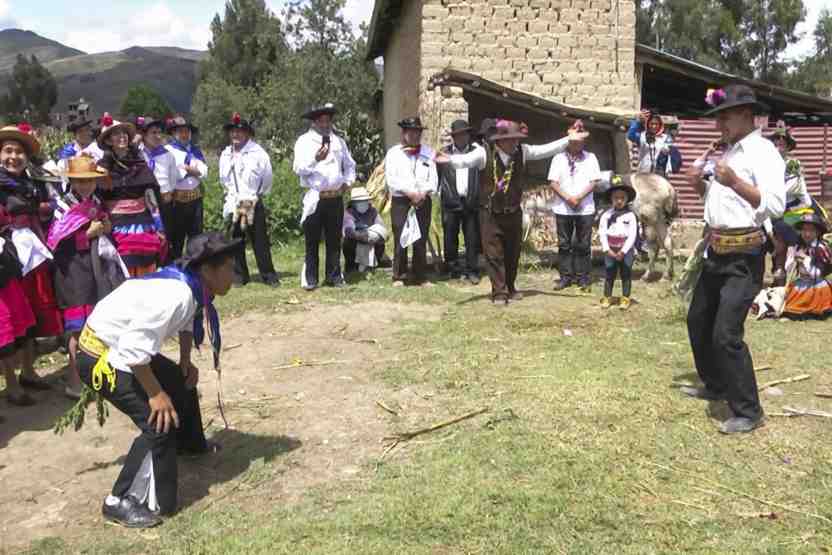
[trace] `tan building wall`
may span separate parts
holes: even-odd
[[[433,143],[454,118],[467,116],[467,106],[458,91],[450,88],[431,92],[426,90],[429,77],[447,67],[470,72],[512,88],[565,104],[594,110],[630,114],[636,110],[635,44],[635,8],[633,0],[422,0],[421,62],[419,83],[422,115],[432,129],[427,142]]]
[[[383,113],[385,136],[385,143],[388,148],[401,140],[397,122],[405,117],[419,115],[419,77],[421,64],[422,0],[408,0],[402,3],[402,11],[395,30],[390,36],[384,56],[384,86]]]

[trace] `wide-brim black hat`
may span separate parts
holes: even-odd
[[[408,117],[398,122],[398,126],[403,129],[412,129],[423,130],[428,129],[423,126],[420,117]]]
[[[240,249],[244,248],[244,242],[243,238],[229,239],[222,233],[218,232],[206,232],[189,239],[185,252],[182,257],[177,260],[176,264],[183,269],[192,268],[221,257],[233,255],[237,253]]]
[[[302,115],[302,119],[313,121],[322,115],[328,115],[333,116],[337,114],[337,110],[332,103],[327,103],[322,105],[313,107],[303,114]]]
[[[482,120],[479,131],[478,131],[477,135],[482,138],[489,137],[496,132],[496,119],[492,118],[487,118]]]
[[[253,135],[255,131],[252,123],[247,120],[242,119],[239,113],[234,113],[232,117],[230,122],[224,125],[224,131],[228,132],[234,129],[242,129],[246,130]]]
[[[158,127],[164,132],[166,128],[166,123],[164,119],[159,118],[152,116],[137,116],[134,121],[134,123],[137,129],[138,130],[143,133],[147,131],[150,127]]]
[[[91,126],[93,122],[92,120],[84,120],[82,121],[74,122],[67,125],[67,131],[71,133],[75,133],[80,129],[87,126]]]
[[[455,135],[463,133],[471,133],[472,129],[468,122],[462,119],[459,119],[452,122],[450,129],[450,134]]]
[[[706,102],[713,107],[710,111],[705,112],[704,116],[712,116],[729,109],[745,106],[751,106],[755,113],[766,113],[770,111],[769,107],[765,104],[758,101],[754,92],[750,87],[740,84],[733,84],[720,89],[710,91],[706,98]]]
[[[637,195],[636,190],[631,186],[622,182],[618,182],[612,185],[605,193],[607,201],[611,202],[613,192],[619,190],[623,191],[627,194],[628,200],[627,202],[630,203],[634,201]]]
[[[818,227],[820,235],[824,235],[829,232],[828,223],[814,211],[803,215],[793,226],[798,232],[805,224],[812,224]]]

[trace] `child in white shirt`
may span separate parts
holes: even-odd
[[[622,285],[622,295],[619,307],[624,310],[630,307],[631,284],[632,284],[631,272],[634,261],[635,245],[638,234],[638,224],[636,214],[631,210],[630,203],[636,198],[636,192],[631,186],[624,184],[621,176],[613,176],[612,181],[612,186],[606,193],[608,201],[613,205],[601,215],[599,231],[602,248],[605,254],[605,275],[604,295],[601,300],[601,307],[608,308],[612,305],[611,298],[616,276],[620,274]]]

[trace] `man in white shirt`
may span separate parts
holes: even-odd
[[[69,160],[82,155],[86,155],[91,157],[98,162],[103,156],[103,151],[94,138],[94,133],[91,120],[83,120],[72,123],[67,126],[67,131],[74,135],[74,141],[63,146],[58,154],[58,159],[57,163],[60,173],[66,173]]]
[[[236,112],[224,127],[229,136],[230,144],[222,152],[219,163],[220,180],[226,194],[223,212],[233,237],[248,237],[253,246],[257,265],[263,282],[271,286],[279,286],[280,282],[272,261],[270,242],[265,208],[261,199],[271,191],[273,178],[272,167],[269,155],[262,147],[253,140],[254,129],[250,122],[244,120]],[[238,253],[236,268],[238,278],[243,285],[251,281],[244,249]]]
[[[419,117],[409,117],[397,123],[401,129],[402,142],[389,150],[385,158],[385,175],[387,187],[391,194],[391,219],[394,235],[394,249],[393,278],[394,286],[403,286],[408,276],[408,258],[407,247],[402,246],[402,235],[412,209],[418,222],[419,239],[412,243],[413,249],[413,269],[409,277],[411,282],[417,285],[431,285],[427,280],[427,243],[431,220],[431,196],[437,192],[438,180],[436,165],[434,161],[435,153],[430,147],[421,144],[421,138],[424,128]]]
[[[345,284],[340,265],[343,218],[344,214],[343,192],[355,182],[355,163],[345,141],[333,132],[333,119],[337,112],[333,104],[328,103],[304,113],[303,118],[311,122],[309,130],[297,139],[294,149],[293,169],[300,179],[300,184],[305,190],[301,220],[305,236],[306,253],[301,286],[308,291],[314,290],[318,284],[319,246],[322,233],[325,239],[325,284],[342,288]]]
[[[90,315],[80,336],[78,362],[80,377],[87,386],[97,391],[118,410],[128,416],[140,430],[127,455],[122,469],[102,507],[104,518],[132,528],[153,527],[161,522],[160,515],[171,515],[177,508],[177,451],[193,454],[216,452],[218,446],[205,440],[197,390],[199,371],[191,362],[191,348],[209,337],[216,369],[221,348],[219,319],[212,299],[227,294],[233,281],[233,256],[244,247],[241,240],[228,241],[219,233],[207,233],[189,240],[186,256],[176,264],[140,278],[129,280],[101,300]],[[160,354],[164,342],[178,336],[180,356],[178,364]],[[203,322],[203,312],[209,326],[207,333]]]
[[[138,148],[158,183],[161,196],[159,209],[163,225],[166,231],[174,227],[172,208],[173,194],[177,180],[178,172],[174,155],[168,150],[164,136],[165,120],[150,117],[136,117],[136,125],[143,139]]]
[[[714,147],[708,149],[692,166],[688,173],[689,182],[704,199],[707,246],[701,275],[695,287],[687,318],[688,332],[697,371],[704,385],[700,388],[682,388],[682,392],[693,397],[710,400],[726,400],[734,416],[721,424],[720,431],[724,433],[749,432],[762,425],[764,416],[760,404],[751,354],[743,339],[745,318],[763,282],[765,235],[761,227],[768,218],[781,218],[785,207],[786,190],[784,182],[785,164],[773,144],[762,136],[754,121],[755,111],[764,112],[766,107],[757,102],[754,91],[745,85],[730,85],[722,89],[710,91],[706,100],[714,109],[705,115],[714,115],[727,150],[713,161]]]
[[[167,121],[167,133],[173,138],[166,146],[175,159],[177,172],[171,204],[171,227],[168,232],[171,243],[171,259],[178,259],[182,254],[186,240],[203,233],[203,194],[201,183],[208,175],[208,168],[205,157],[200,148],[193,142],[193,138],[198,132],[197,128],[180,115]]]
[[[585,292],[589,292],[591,285],[591,241],[595,210],[593,191],[601,176],[598,161],[594,154],[585,150],[585,141],[590,134],[578,119],[570,128],[568,134],[569,141],[566,151],[556,155],[552,161],[548,177],[555,194],[553,209],[556,219],[559,251],[558,260],[560,277],[554,286],[555,290],[560,290],[576,284]]]
[[[484,147],[479,146],[465,154],[440,154],[436,159],[439,164],[448,163],[457,169],[466,168],[479,170],[479,196],[482,243],[492,288],[492,302],[499,307],[522,299],[524,295],[515,287],[522,245],[522,193],[531,180],[527,170],[527,162],[549,158],[567,147],[567,139],[563,138],[543,145],[520,144],[529,137],[527,125],[498,118],[491,127],[491,122],[483,122],[482,129],[487,134]]]
[[[475,285],[481,280],[478,261],[481,248],[479,212],[479,170],[465,168],[457,170],[452,165],[444,165],[439,171],[446,270],[452,279],[462,278]],[[471,128],[465,120],[457,120],[452,123],[450,131],[453,143],[441,150],[448,154],[463,154],[471,151],[476,147],[471,142]],[[465,258],[464,267],[460,267],[458,261],[459,237],[460,229],[463,233],[465,245]]]

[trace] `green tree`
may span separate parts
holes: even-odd
[[[814,32],[815,50],[814,54],[796,63],[793,72],[788,76],[787,81],[788,86],[812,94],[828,97],[832,97],[832,11],[824,8],[820,13]]]
[[[0,99],[0,107],[8,120],[18,120],[25,119],[37,124],[48,124],[50,111],[57,101],[57,85],[54,78],[48,70],[40,64],[37,58],[33,55],[28,59],[19,53],[8,84],[8,93]]]
[[[805,19],[807,13],[802,0],[756,0],[746,2],[739,29],[743,37],[742,47],[753,70],[753,76],[764,81],[780,84],[784,82],[787,65],[782,59],[782,55],[788,46],[797,42],[800,38],[796,31],[796,25]]]
[[[172,109],[165,99],[150,85],[146,84],[139,84],[132,87],[128,90],[124,100],[121,105],[120,112],[125,115],[139,116],[148,115],[163,117],[172,113]]]
[[[216,14],[211,24],[212,39],[208,46],[210,55],[202,64],[201,73],[204,78],[221,75],[227,82],[246,87],[257,86],[267,79],[287,53],[289,49],[284,36],[280,21],[268,8],[263,0],[230,0],[226,3],[224,18]]]

